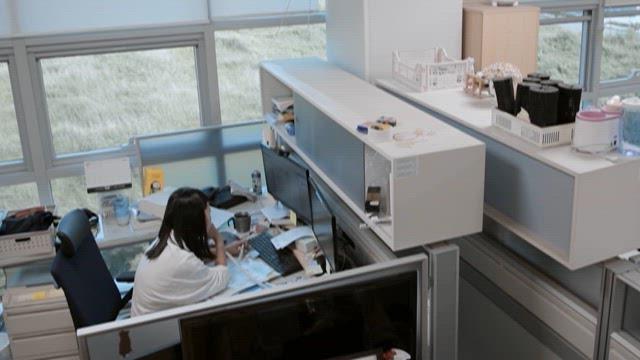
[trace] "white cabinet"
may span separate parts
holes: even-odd
[[[271,98],[285,95],[293,97],[296,117],[296,136],[289,136],[281,125],[273,125],[278,134],[342,199],[391,249],[395,251],[437,242],[481,231],[482,225],[485,149],[483,143],[382,91],[362,80],[320,59],[304,59],[266,62],[261,65],[261,78],[263,110],[267,117],[271,112]],[[374,121],[382,115],[394,117],[399,121],[394,133],[410,136],[418,130],[425,135],[414,141],[380,140],[357,132],[357,125],[367,121]],[[367,186],[384,186],[382,193],[389,195],[386,199],[389,221],[382,223],[372,221],[364,210],[364,197]]]
[[[486,143],[487,154],[485,188],[485,214],[568,268],[573,270],[613,258],[620,254],[640,248],[640,159],[622,157],[613,153],[600,156],[592,156],[575,152],[568,145],[549,148],[540,148],[491,125],[491,111],[495,106],[494,99],[480,99],[466,94],[461,90],[452,90],[418,93],[408,91],[392,80],[379,80],[378,85],[431,113],[439,113],[441,119]]]

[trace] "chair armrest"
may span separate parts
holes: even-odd
[[[130,283],[134,282],[135,275],[135,271],[127,271],[129,272],[124,272],[117,275],[115,279],[115,280],[119,282]]]
[[[121,300],[120,306],[120,310],[121,310],[127,307],[128,304],[132,298],[133,292],[133,288],[131,288],[124,296]]]

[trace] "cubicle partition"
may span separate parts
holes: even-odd
[[[415,314],[412,327],[407,330],[410,340],[405,337],[406,350],[419,359],[430,359],[431,344],[429,340],[429,318],[427,305],[429,266],[427,256],[423,255],[416,256],[393,260],[310,280],[252,293],[223,298],[218,298],[198,304],[178,308],[111,323],[78,330],[78,336],[82,357],[88,359],[111,359],[123,357],[132,358],[161,354],[170,359],[181,352],[189,358],[192,349],[186,345],[191,341],[179,327],[186,321],[199,318],[210,318],[224,312],[236,311],[240,314],[242,310],[271,304],[281,304],[292,299],[313,301],[320,294],[337,290],[347,290],[357,294],[361,287],[370,284],[393,279],[405,275],[414,276],[415,286],[408,294],[397,294],[401,296],[413,296],[413,308],[408,311]],[[381,319],[371,319],[375,324],[378,320],[384,323],[387,312],[380,308]],[[310,358],[318,358],[313,349],[308,349]],[[174,348],[181,343],[184,348],[181,351]],[[294,345],[281,344],[285,347]],[[326,310],[321,308],[316,311]],[[354,342],[360,341],[354,338]]]
[[[503,356],[527,359],[548,358],[542,355],[547,352],[558,357],[547,357],[551,359],[593,359],[598,347],[600,330],[599,321],[602,272],[597,269],[574,273],[562,268],[559,264],[542,269],[537,266],[544,264],[553,264],[553,260],[540,252],[530,248],[520,254],[505,245],[505,241],[488,234],[474,235],[463,241],[456,241],[461,253],[461,281],[469,290],[463,291],[461,297],[461,341],[465,348],[480,344],[489,351],[500,349],[504,351]],[[490,338],[474,330],[474,320],[482,316],[469,314],[469,308],[487,308],[478,304],[480,298],[468,296],[473,292],[480,294],[491,304],[497,307],[500,314],[495,316],[494,334]],[[565,282],[575,282],[573,287],[567,288],[557,280],[555,276]],[[506,331],[511,325],[515,330]]]
[[[608,310],[603,316],[604,328],[602,332],[600,354],[602,359],[617,360],[635,360],[640,359],[640,268],[637,264],[637,258],[636,261],[629,262],[625,261],[616,261],[608,264],[606,280],[607,284],[604,295],[604,299],[609,305]]]
[[[254,121],[245,123],[208,127],[178,132],[141,136],[133,139],[137,152],[141,172],[148,167],[154,167],[162,169],[165,179],[165,184],[172,187],[189,186],[200,188],[225,185],[230,178],[244,186],[249,186],[251,182],[251,171],[255,169],[263,171],[262,159],[259,151],[262,135],[263,121]]]
[[[136,318],[122,320],[77,330],[82,358],[93,359],[111,359],[123,356],[134,359],[161,353],[172,356],[181,351],[175,347],[185,340],[180,337],[180,320],[202,315],[210,315],[230,309],[236,309],[309,295],[324,289],[354,288],[357,284],[371,280],[382,279],[410,268],[416,269],[420,274],[415,287],[421,293],[417,311],[421,314],[418,319],[420,352],[417,359],[433,359],[456,358],[457,349],[458,247],[450,244],[442,244],[433,247],[413,249],[416,255],[399,259],[380,239],[373,231],[362,226],[362,221],[318,175],[311,170],[311,176],[336,218],[341,245],[355,261],[356,268],[322,277],[304,280],[257,292],[218,298],[200,304],[178,308]]]

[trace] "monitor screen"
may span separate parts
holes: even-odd
[[[417,344],[420,324],[418,272],[412,271],[393,274],[374,280],[348,281],[332,288],[319,287],[300,295],[284,298],[275,297],[258,304],[229,309],[220,312],[202,315],[180,321],[183,359],[266,359],[306,359],[310,360],[351,358],[392,359],[391,352],[406,353],[414,360],[420,345]]]
[[[304,221],[308,223],[311,222],[311,208],[309,196],[308,175],[308,170],[289,159],[262,145],[262,153],[265,172],[265,177],[268,191],[272,195],[279,201],[293,211]]]
[[[335,263],[335,218],[330,210],[321,194],[318,190],[313,181],[309,181],[310,187],[309,187],[312,215],[312,221],[311,223],[314,234],[322,251],[332,270],[337,271]]]

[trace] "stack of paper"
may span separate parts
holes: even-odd
[[[166,187],[163,191],[152,194],[140,200],[138,204],[138,208],[141,212],[145,213],[150,214],[158,218],[162,219],[170,196],[176,188]]]
[[[297,227],[290,230],[272,238],[271,241],[275,248],[279,250],[284,248],[299,239],[306,237],[313,237],[314,234],[311,228],[306,226],[304,227]]]
[[[155,193],[140,200],[138,206],[139,214],[142,214],[152,221],[153,217],[158,219],[162,219],[170,196],[175,189],[167,186],[162,192]],[[220,228],[228,222],[232,218],[234,214],[230,212],[216,208],[210,206],[211,217],[211,221],[216,228]],[[143,219],[141,218],[136,220],[136,222],[144,223]],[[142,224],[138,224],[142,228]]]
[[[218,229],[225,225],[232,217],[233,219],[234,214],[228,211],[220,209],[214,207],[210,207],[211,221],[214,226]]]

